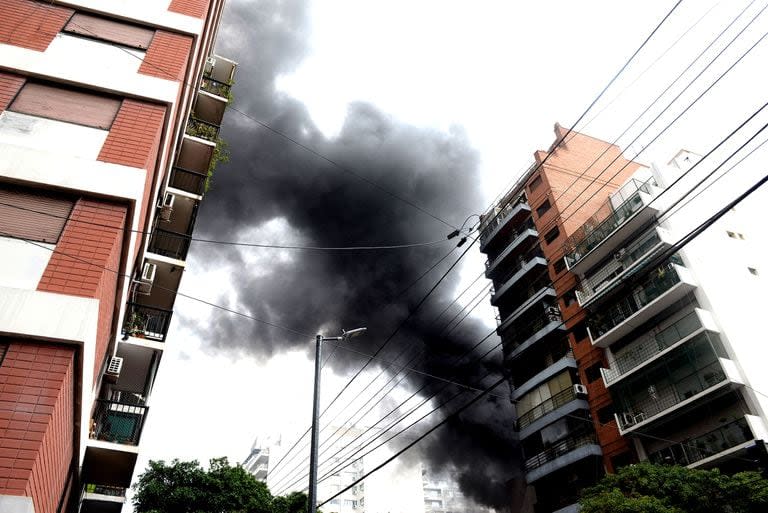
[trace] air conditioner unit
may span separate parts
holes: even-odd
[[[171,193],[166,193],[162,201],[159,205],[160,210],[159,217],[161,221],[169,222],[171,220],[171,216],[175,199],[175,195]]]
[[[207,57],[205,66],[204,71],[205,74],[211,74],[214,67],[215,67],[216,61],[215,57],[211,56]]]
[[[575,384],[573,385],[574,393],[577,395],[586,396],[588,393],[587,387],[585,385],[579,384]]]
[[[109,361],[105,373],[105,378],[115,382],[119,377],[123,363],[123,358],[112,356]]]
[[[136,281],[137,285],[137,292],[144,294],[149,294],[152,289],[152,284],[154,280],[156,273],[157,265],[149,262],[145,262],[141,274],[140,279]]]
[[[629,413],[622,413],[621,416],[622,423],[624,427],[632,426],[632,425],[636,424],[636,420],[635,416]]]

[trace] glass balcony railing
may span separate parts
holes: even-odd
[[[525,469],[527,473],[549,462],[553,461],[562,456],[573,451],[578,448],[588,445],[594,445],[598,444],[595,435],[590,433],[575,437],[569,437],[548,448],[525,461]]]
[[[617,353],[614,361],[610,369],[604,369],[603,375],[606,382],[611,383],[628,372],[638,367],[702,327],[701,321],[696,311],[693,311],[671,325],[656,333],[651,333],[639,340],[630,344]]]
[[[155,341],[164,341],[168,331],[173,311],[129,302],[127,308],[122,334],[140,338],[146,338]]]
[[[652,271],[643,282],[634,287],[629,295],[612,302],[598,313],[589,319],[588,324],[592,337],[594,341],[610,331],[676,285],[682,281],[672,260]]]
[[[538,419],[564,405],[576,399],[576,395],[573,387],[568,387],[539,404],[532,409],[522,414],[518,419],[518,429],[521,430],[530,425]]]
[[[152,233],[149,245],[149,252],[179,260],[186,260],[187,255],[191,242],[191,236],[162,229],[156,228]]]
[[[186,134],[213,142],[217,141],[220,128],[219,126],[194,117],[190,115],[186,129]]]
[[[148,407],[134,404],[127,404],[104,400],[96,400],[92,418],[89,436],[93,439],[129,445],[138,445]]]
[[[672,464],[688,466],[754,439],[746,418],[742,418],[706,433],[683,441],[652,453],[648,456],[650,461],[657,464]]]
[[[515,230],[511,231],[508,239],[510,242],[504,250],[494,258],[489,258],[486,262],[486,271],[488,271],[509,255],[513,250],[514,245],[512,243],[522,235],[526,230],[536,230],[535,225],[532,218],[529,217],[528,219],[516,227]]]
[[[652,187],[656,185],[655,180],[652,178],[644,182],[633,179],[615,194],[591,217],[572,235],[564,243],[565,258],[568,265],[572,266],[593,249],[597,246],[615,230],[629,219],[645,205],[639,192],[650,193]],[[622,201],[619,206],[614,208],[617,199]]]
[[[482,223],[480,237],[481,245],[485,245],[489,238],[498,227],[503,224],[508,216],[515,211],[518,206],[522,204],[526,204],[526,198],[525,194],[522,194],[511,201],[505,206],[499,210],[495,208],[484,217],[489,221]],[[507,200],[503,199],[500,203],[501,205]]]
[[[169,186],[184,191],[201,196],[205,191],[205,186],[207,179],[207,174],[188,170],[177,166],[173,168],[171,177],[169,182]]]

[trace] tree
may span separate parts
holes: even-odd
[[[265,483],[256,480],[253,476],[240,466],[231,466],[226,458],[211,459],[208,471],[201,467],[197,461],[184,462],[174,459],[169,466],[163,461],[150,461],[149,466],[134,486],[133,504],[137,513],[302,513],[306,508],[306,495],[299,493],[294,493],[286,497],[273,497]]]
[[[717,470],[697,470],[684,467],[642,463],[622,468],[615,474],[608,474],[596,485],[585,490],[580,501],[582,513],[758,513],[768,511],[768,481],[757,472],[743,472],[730,476],[722,474]]]

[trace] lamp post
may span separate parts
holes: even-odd
[[[321,370],[321,363],[322,343],[325,341],[337,341],[344,342],[365,332],[368,329],[364,327],[346,331],[342,330],[342,335],[335,337],[324,337],[319,334],[316,337],[316,344],[313,407],[311,435],[310,462],[308,497],[308,513],[316,513],[317,509],[317,478],[318,456],[319,432],[319,413]]]

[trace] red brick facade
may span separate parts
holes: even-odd
[[[153,169],[161,135],[166,110],[164,106],[133,100],[125,100],[121,107],[98,157],[98,160],[123,165],[145,169]]]
[[[172,0],[168,10],[174,12],[198,18],[204,18],[210,4],[210,0]]]
[[[28,496],[32,498],[36,513],[55,513],[62,493],[66,486],[73,456],[74,416],[74,374],[75,348],[62,345],[40,345],[32,343],[12,341],[7,354],[0,368],[0,494]]]
[[[104,359],[109,345],[118,277],[117,273],[122,249],[123,233],[128,207],[109,203],[82,199],[77,202],[65,227],[56,249],[51,258],[38,286],[38,290],[100,299],[95,358],[94,378],[98,377],[101,363]],[[77,221],[83,221],[96,224],[87,224]]]
[[[0,112],[4,111],[8,106],[21,88],[25,82],[25,78],[17,75],[0,72]]]
[[[193,39],[189,36],[157,30],[139,69],[139,73],[168,80],[183,81],[192,45]]]
[[[42,2],[30,0],[3,0],[3,14],[0,18],[0,43],[13,45],[39,51],[45,51],[54,38],[64,26],[74,12],[72,9],[52,5],[53,2]]]

